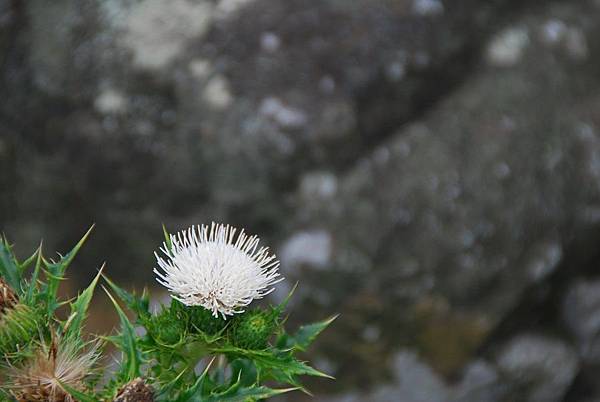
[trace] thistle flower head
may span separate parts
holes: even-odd
[[[154,269],[158,281],[170,290],[174,298],[189,306],[202,306],[212,312],[216,318],[220,313],[224,319],[229,315],[244,312],[243,308],[256,299],[262,298],[273,290],[272,285],[283,279],[278,272],[279,262],[274,255],[270,254],[267,247],[258,247],[259,241],[258,236],[249,236],[242,230],[236,235],[237,229],[227,225],[211,223],[210,227],[204,225],[190,228],[170,236],[170,246],[165,243],[161,249],[163,256],[155,252],[159,268]]]
[[[92,373],[92,369],[98,358],[97,345],[93,345],[89,350],[83,352],[78,342],[65,340],[59,341],[53,338],[49,344],[42,342],[32,357],[19,367],[12,367],[9,373],[9,382],[8,387],[17,401],[75,402],[75,399],[64,389],[63,384],[78,390],[84,390],[84,379]]]
[[[32,341],[34,336],[38,333],[39,327],[43,319],[39,311],[24,304],[18,303],[9,308],[5,308],[3,312],[0,312],[0,356],[12,358],[14,354],[26,347]]]
[[[119,390],[115,399],[114,398],[114,402],[154,402],[154,390],[151,386],[146,384],[143,379],[138,377],[128,383]]]

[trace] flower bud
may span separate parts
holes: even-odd
[[[162,344],[169,345],[177,344],[184,337],[186,330],[186,322],[177,317],[177,315],[172,313],[171,310],[164,310],[158,315],[151,318],[146,326],[149,333],[156,341]]]
[[[250,349],[263,349],[267,347],[269,339],[275,330],[276,324],[276,315],[272,312],[268,312],[256,309],[247,312],[237,317],[233,324],[231,334],[231,340],[234,345],[241,348]]]
[[[40,314],[29,306],[22,304],[15,304],[9,309],[5,309],[0,316],[0,355],[7,355],[21,349],[30,342],[32,338],[38,334],[38,325],[42,320]]]

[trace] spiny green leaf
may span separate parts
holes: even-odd
[[[2,238],[0,242],[0,277],[2,277],[14,291],[20,290],[20,271],[18,267],[18,264],[10,246],[6,238]]]
[[[193,401],[192,397],[193,398],[197,396],[201,391],[210,368],[214,362],[215,358],[211,359],[202,373],[196,380],[193,385],[180,394],[176,400],[176,402],[184,402]],[[199,399],[202,400],[202,398]]]
[[[202,402],[243,402],[261,400],[292,391],[297,390],[298,388],[274,389],[263,386],[255,385],[248,387],[244,387],[240,385],[239,378],[230,388],[223,392],[211,394],[207,397],[202,399]]]
[[[322,321],[307,325],[301,326],[295,335],[286,337],[285,345],[281,345],[282,342],[278,341],[277,345],[283,349],[287,349],[291,348],[302,351],[305,351],[321,332],[327,328],[339,315],[335,315]]]
[[[258,369],[265,370],[280,370],[292,376],[301,375],[306,375],[323,377],[334,378],[309,366],[305,363],[296,359],[289,353],[281,353],[276,350],[248,350],[229,346],[218,348],[210,348],[211,351],[217,353],[223,353],[227,355],[238,357],[243,357],[252,360]]]
[[[64,383],[59,381],[59,385],[68,393],[72,396],[75,397],[76,400],[80,402],[98,402],[97,398],[91,395],[89,395],[74,388]]]
[[[104,287],[103,288],[111,300],[119,316],[121,325],[121,334],[115,339],[118,339],[117,346],[124,352],[124,358],[121,367],[121,373],[124,377],[124,381],[130,381],[139,376],[140,376],[140,367],[142,360],[140,353],[137,346],[137,339],[134,327],[110,292]]]
[[[34,302],[35,291],[38,290],[38,281],[41,270],[43,256],[42,255],[42,243],[41,243],[37,250],[35,256],[36,254],[36,261],[34,269],[25,297],[24,302],[27,304],[33,304]]]
[[[149,310],[149,297],[148,293],[146,289],[144,289],[141,296],[138,296],[134,293],[130,293],[118,286],[105,275],[103,274],[103,278],[108,284],[116,295],[124,302],[126,306],[134,312],[140,317],[142,317],[150,315]]]
[[[66,270],[73,260],[76,255],[87,239],[94,227],[94,224],[90,228],[72,250],[64,256],[57,262],[51,262],[44,259],[46,267],[48,283],[46,289],[46,299],[48,307],[48,315],[51,316],[58,307],[57,300],[56,302],[57,296],[58,288]]]
[[[164,224],[162,226],[164,238],[165,238],[165,243],[167,247],[167,248],[170,252],[172,249],[172,241],[169,233],[167,232],[166,227]]]
[[[34,261],[38,259],[38,255],[40,250],[39,247],[31,256],[24,261],[20,263],[16,264],[18,265],[19,276],[22,278],[23,274],[27,269]]]
[[[82,325],[87,313],[94,291],[105,265],[103,263],[97,275],[91,283],[77,298],[71,305],[71,313],[67,321],[65,329],[65,336],[70,337],[74,336],[76,337],[80,336]]]
[[[160,387],[158,395],[156,394],[157,400],[169,400],[172,398],[168,395],[175,390],[175,388],[179,383],[183,376],[189,371],[187,367],[178,374],[178,375]],[[156,365],[155,368],[159,368]]]
[[[298,282],[296,282],[288,294],[284,299],[278,306],[274,308],[276,312],[280,315],[282,314],[290,300],[296,290],[298,286]]]
[[[241,384],[245,386],[249,386],[257,383],[259,379],[257,371],[254,365],[251,360],[243,358],[237,358],[230,362],[230,364],[232,371],[232,377],[239,377]]]
[[[9,396],[8,391],[6,391],[2,389],[0,389],[0,402],[12,402],[13,398]]]

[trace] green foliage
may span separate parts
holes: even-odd
[[[9,244],[6,238],[2,238],[0,241],[0,275],[11,288],[16,291],[20,288],[21,276],[22,272]]]
[[[290,335],[284,332],[278,337],[277,346],[282,349],[305,351],[314,341],[318,335],[330,325],[339,315],[335,315],[325,320],[308,325],[301,326],[297,332],[293,335]]]
[[[68,268],[90,234],[91,228],[70,252],[55,261],[45,258],[41,247],[22,263],[17,260],[6,238],[0,239],[0,276],[15,294],[17,302],[0,310],[0,357],[6,364],[0,367],[0,401],[12,401],[10,386],[2,384],[8,370],[29,360],[42,343],[49,342],[57,337],[81,346],[80,350],[93,341],[82,335],[90,304],[101,277],[107,286],[103,288],[111,299],[120,321],[119,329],[112,335],[98,338],[112,343],[121,353],[116,369],[105,370],[106,381],[87,376],[80,381],[87,386],[82,389],[66,382],[60,386],[75,399],[84,402],[111,401],[130,384],[146,384],[149,390],[154,390],[155,401],[198,402],[246,402],[257,401],[295,390],[305,390],[300,381],[302,376],[330,377],[297,358],[296,353],[305,351],[315,339],[336,317],[301,327],[296,332],[287,333],[282,318],[290,296],[277,307],[255,308],[225,319],[200,306],[187,306],[175,299],[155,312],[150,312],[149,293],[145,290],[140,294],[124,290],[103,274],[103,266],[87,288],[71,301],[58,299],[58,290]],[[60,306],[66,306],[67,320],[57,318],[56,313]],[[164,229],[167,250],[171,248],[171,239]],[[205,369],[198,374],[201,365]]]
[[[296,388],[276,389],[272,389],[268,387],[256,385],[254,386],[244,387],[239,379],[224,391],[211,394],[204,400],[207,402],[238,402],[255,401],[275,396],[294,390]]]
[[[106,276],[103,276],[104,279],[108,284],[113,291],[126,305],[130,309],[139,317],[150,317],[149,306],[149,295],[146,288],[139,297],[134,293],[130,293],[119,287]]]
[[[64,278],[65,272],[90,234],[93,228],[93,225],[72,250],[62,257],[56,262],[43,259],[46,267],[46,273],[47,281],[43,287],[43,292],[45,296],[47,306],[48,316],[51,317],[57,308],[61,305],[58,301],[57,295],[59,284]]]
[[[120,330],[118,334],[107,338],[110,341],[122,352],[122,356],[119,362],[119,367],[116,372],[113,379],[109,381],[102,393],[107,399],[112,400],[120,387],[141,375],[140,367],[144,361],[142,352],[138,344],[138,338],[133,325],[118,303],[105,287],[105,291],[116,309],[120,322]]]
[[[87,314],[88,309],[97,284],[104,266],[103,266],[98,274],[92,282],[76,299],[71,305],[71,312],[67,321],[64,327],[65,332],[64,336],[68,338],[79,338],[81,335],[82,326]]]
[[[23,287],[26,289],[24,293],[23,298],[24,303],[31,305],[36,305],[38,301],[37,299],[41,296],[38,291],[38,282],[42,268],[42,263],[43,259],[42,252],[42,246],[40,246],[34,255],[35,257],[35,267],[33,273],[29,282]]]

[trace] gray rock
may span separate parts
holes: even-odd
[[[461,380],[458,384],[453,387],[453,397],[450,399],[454,402],[499,402],[505,400],[507,396],[507,387],[503,385],[495,367],[486,361],[482,360],[476,360],[466,367]]]
[[[596,29],[580,14],[586,7],[552,7],[543,15],[529,15],[505,28],[529,31],[529,43],[512,67],[489,66],[480,70],[422,120],[403,128],[362,158],[345,174],[340,176],[334,201],[322,202],[320,210],[311,205],[312,214],[299,216],[304,226],[328,227],[332,240],[331,266],[312,280],[307,298],[323,289],[329,290],[329,306],[351,306],[345,312],[359,316],[343,330],[359,334],[361,323],[375,316],[382,317],[381,339],[392,347],[397,343],[411,343],[434,369],[453,377],[475,358],[477,351],[497,325],[509,316],[531,287],[539,286],[556,272],[565,255],[566,240],[576,233],[587,234],[598,222],[593,213],[600,198],[597,161],[600,150],[596,87],[597,79],[588,69],[598,58],[582,63],[535,35],[552,18],[567,19],[585,33],[589,47],[597,41]],[[359,338],[348,336],[344,342],[363,344]],[[347,283],[346,290],[339,290],[338,283]]]
[[[423,362],[418,357],[414,352],[408,351],[401,351],[394,357],[393,362],[396,374],[395,381],[385,386],[381,386],[367,394],[363,394],[356,392],[330,398],[326,398],[320,399],[324,402],[349,402],[362,401],[366,400],[376,402],[391,402],[395,401],[412,402],[448,401],[450,397],[450,391],[441,378],[436,374]]]
[[[380,386],[368,393],[350,392],[332,397],[317,398],[319,401],[330,402],[356,402],[360,401],[391,402],[449,401],[456,402],[498,402],[512,400],[506,384],[503,385],[496,368],[491,364],[483,360],[476,360],[465,369],[461,381],[453,385],[449,385],[425,363],[410,351],[402,351],[395,356],[393,366],[395,377],[394,382]]]
[[[49,93],[60,94],[69,81],[68,72],[64,67],[70,63],[70,48],[64,44],[71,40],[71,32],[78,23],[77,6],[72,0],[59,0],[48,3],[42,0],[35,0],[27,3],[27,14],[31,22],[31,36],[29,58],[29,64],[33,69],[33,77],[37,86]]]
[[[394,359],[393,365],[396,376],[397,385],[392,389],[379,393],[380,397],[379,401],[389,400],[393,400],[392,395],[396,396],[396,400],[400,400],[408,402],[424,402],[436,400],[444,400],[448,399],[448,390],[446,386],[436,373],[431,370],[414,352],[408,351],[404,351],[398,353]],[[388,396],[387,400],[383,395]]]
[[[454,385],[449,385],[424,362],[411,351],[400,351],[394,358],[393,364],[396,375],[395,381],[378,387],[369,393],[351,392],[333,397],[319,398],[322,402],[353,402],[358,401],[391,402],[399,401],[410,402],[449,401],[456,402],[498,402],[506,400],[507,394],[507,387],[501,384],[500,379],[495,367],[486,361],[480,360],[474,362],[467,367],[460,382]]]
[[[527,30],[521,27],[512,27],[497,34],[490,44],[487,50],[487,56],[488,62],[492,65],[500,67],[510,67],[516,65],[521,59],[526,48],[529,43],[529,34]]]
[[[515,399],[521,400],[517,395],[524,400],[534,402],[543,402],[562,401],[564,395],[574,378],[578,370],[578,359],[575,351],[562,341],[537,335],[520,335],[509,342],[498,355],[497,363],[508,381],[512,382],[516,388],[513,394]]]
[[[166,5],[159,1],[100,0],[46,2],[35,0],[18,7],[2,6],[9,47],[3,45],[5,98],[1,111],[8,133],[2,147],[17,160],[7,160],[6,172],[16,172],[6,185],[15,190],[2,203],[15,212],[3,219],[4,227],[25,250],[42,234],[49,249],[64,249],[93,220],[117,233],[95,240],[117,255],[129,255],[118,266],[149,266],[152,259],[134,251],[121,226],[127,220],[138,234],[164,220],[173,228],[209,218],[226,219],[253,227],[273,236],[288,237],[298,226],[287,217],[300,208],[293,199],[295,184],[304,176],[320,170],[336,176],[362,154],[365,143],[379,141],[389,127],[407,120],[418,107],[410,100],[415,97],[422,103],[435,96],[429,88],[431,74],[442,67],[454,71],[465,62],[458,55],[471,46],[472,32],[480,32],[508,0],[487,4],[470,0],[463,5],[446,5],[433,1],[317,1],[309,7],[305,1],[177,0]],[[59,206],[74,203],[85,203],[65,222]],[[44,204],[26,201],[38,191],[46,194]],[[479,19],[465,18],[463,7],[472,7]],[[368,95],[385,88],[383,97]],[[59,226],[70,227],[64,231],[48,229]],[[454,81],[454,73],[443,81]],[[44,183],[54,188],[47,192]]]
[[[159,70],[168,67],[184,51],[187,41],[200,38],[209,29],[212,18],[213,7],[210,1],[199,1],[175,0],[167,3],[156,0],[145,0],[134,5],[124,11],[123,26],[119,27],[122,31],[122,44],[132,52],[134,65],[142,69]]]
[[[286,242],[282,247],[281,252],[281,262],[292,268],[303,266],[308,266],[320,269],[326,268],[330,261],[331,252],[331,237],[325,230],[312,230],[297,233],[290,238]]]
[[[562,312],[563,319],[569,329],[578,342],[581,358],[588,363],[596,363],[600,362],[600,281],[587,281],[580,279],[570,285],[566,294],[563,305]]]

